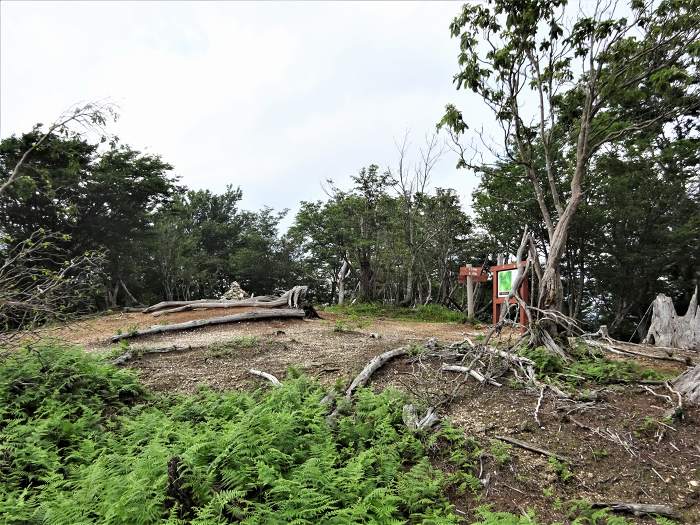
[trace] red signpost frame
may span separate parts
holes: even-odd
[[[490,267],[493,280],[492,284],[493,322],[495,325],[500,317],[501,307],[506,301],[506,297],[498,297],[498,272],[508,270],[514,270],[517,266],[516,262],[508,264],[500,265]],[[523,280],[519,290],[520,297],[526,300],[529,296],[528,278]],[[519,307],[519,322],[525,331],[527,324],[527,316],[524,308]],[[510,301],[511,304],[517,304],[516,298],[512,298]],[[520,266],[525,266],[526,261],[521,261]]]

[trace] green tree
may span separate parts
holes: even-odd
[[[457,88],[466,88],[476,93],[493,112],[504,133],[503,151],[505,158],[519,166],[529,182],[547,233],[548,251],[539,290],[539,306],[544,309],[561,310],[564,296],[560,268],[575,215],[591,182],[588,178],[591,162],[603,146],[621,140],[631,132],[644,129],[679,114],[679,103],[670,93],[686,92],[695,77],[700,29],[697,0],[666,0],[657,5],[635,1],[629,6],[630,16],[622,17],[615,13],[615,4],[595,3],[591,13],[581,13],[569,28],[561,24],[569,12],[563,0],[491,0],[486,5],[466,4],[451,26],[451,33],[460,40],[459,71],[455,77]],[[440,124],[448,128],[455,144],[468,128],[457,108],[450,104]],[[620,118],[623,97],[637,98],[635,118]],[[469,163],[463,154],[459,165],[466,167]]]
[[[44,135],[37,129],[20,137],[12,136],[0,142],[0,178],[8,178],[12,166],[16,166],[27,150],[33,148],[30,156],[24,158],[13,182],[0,196],[0,222],[3,233],[19,243],[40,229],[65,236],[62,248],[70,258],[88,251],[104,251],[106,255],[105,272],[105,303],[109,306],[116,306],[120,288],[133,297],[129,289],[139,291],[144,285],[142,271],[149,255],[142,250],[151,234],[153,213],[177,191],[175,180],[170,174],[172,167],[156,156],[143,154],[129,147],[111,144],[105,152],[76,134]]]

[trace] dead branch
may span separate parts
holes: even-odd
[[[121,365],[134,358],[157,353],[164,353],[185,351],[192,350],[193,346],[182,346],[172,345],[172,346],[157,348],[149,348],[133,350],[129,350],[109,362],[113,365]]]
[[[500,387],[503,385],[494,380],[486,377],[478,371],[474,370],[469,367],[454,365],[443,365],[441,370],[448,371],[464,373],[469,375],[481,383],[487,382],[494,386]]]
[[[373,374],[385,364],[396,357],[404,355],[408,352],[408,347],[401,347],[396,349],[390,350],[372,358],[359,374],[354,379],[344,394],[347,400],[351,400],[353,394],[356,389],[365,386]]]
[[[617,341],[609,336],[606,325],[602,325],[597,332],[590,334],[584,334],[581,339],[586,343],[590,345],[618,355],[626,355],[651,359],[679,362],[685,364],[692,364],[692,361],[688,358],[675,357],[669,353],[663,355],[637,351],[629,349],[630,344],[622,341]],[[646,345],[633,345],[636,347],[644,346]]]
[[[344,394],[344,399],[351,403],[353,394],[357,388],[365,386],[373,374],[388,362],[396,357],[405,355],[410,348],[406,346],[387,351],[372,358],[359,374],[353,380],[350,385],[346,390]],[[334,393],[329,393],[319,402],[323,405],[331,405],[335,399]],[[332,425],[339,413],[339,407],[338,406],[328,415],[327,419]]]
[[[656,504],[648,504],[624,502],[595,502],[590,505],[595,508],[608,508],[612,511],[617,512],[630,513],[636,516],[645,514],[654,515],[654,514],[673,518],[678,518],[679,516],[678,512],[668,505]]]
[[[248,371],[249,373],[263,378],[271,382],[273,386],[278,387],[283,385],[274,375],[261,371],[254,369],[249,369]]]
[[[403,421],[410,430],[415,431],[427,430],[431,428],[439,422],[439,418],[436,413],[436,409],[433,407],[428,408],[425,415],[421,418],[418,417],[415,407],[411,404],[408,404],[403,406]]]
[[[545,456],[557,458],[560,461],[566,462],[571,464],[575,464],[575,462],[569,458],[542,448],[517,439],[505,436],[495,436],[496,439],[512,444],[519,447]]]
[[[123,339],[133,338],[162,333],[200,328],[206,326],[238,322],[253,320],[257,320],[281,318],[295,318],[299,319],[304,318],[304,311],[300,309],[275,309],[273,310],[248,312],[226,316],[203,319],[199,319],[187,322],[168,325],[157,325],[147,329],[134,331],[116,335],[111,338],[111,342],[116,342]]]
[[[541,423],[539,419],[539,412],[544,396],[545,391],[547,387],[547,385],[542,385],[540,389],[540,393],[534,412],[534,419],[538,426],[541,426]]]

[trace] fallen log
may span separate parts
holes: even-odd
[[[252,298],[240,300],[231,300],[202,302],[198,301],[193,303],[188,303],[172,308],[163,309],[156,311],[151,314],[154,317],[185,311],[189,311],[197,309],[232,308],[245,307],[268,308],[276,308],[288,305],[288,299],[279,297],[272,300],[262,298]]]
[[[184,351],[192,350],[193,346],[182,346],[172,345],[172,346],[157,348],[149,348],[129,350],[117,357],[111,360],[109,364],[116,365],[121,365],[134,358],[146,355],[160,353],[164,353]]]
[[[164,301],[156,304],[144,309],[142,313],[151,313],[155,316],[202,308],[220,308],[243,307],[272,308],[277,308],[285,305],[291,308],[298,308],[305,295],[307,290],[307,286],[294,286],[294,287],[278,297],[272,295],[253,297],[246,299],[235,300],[221,299],[203,299],[188,301]]]
[[[674,518],[678,518],[679,516],[678,512],[668,505],[654,504],[648,504],[624,502],[594,502],[590,505],[594,508],[607,508],[615,512],[619,512],[630,513],[636,516],[645,514],[652,515],[659,515]]]
[[[251,374],[261,377],[270,381],[273,385],[277,387],[282,386],[282,384],[274,375],[261,371],[254,369],[250,369],[247,371]]]
[[[688,357],[684,358],[674,356],[673,351],[678,350],[677,348],[663,347],[653,347],[656,349],[661,349],[666,352],[662,355],[638,351],[630,349],[629,346],[633,346],[636,348],[645,347],[649,348],[651,345],[642,345],[615,340],[609,335],[607,326],[602,325],[597,332],[590,334],[586,334],[580,338],[586,343],[590,345],[618,355],[623,355],[677,362],[685,364],[692,364],[692,360]]]
[[[200,328],[206,326],[238,322],[253,320],[257,320],[283,318],[304,318],[305,312],[300,309],[273,309],[269,310],[242,313],[226,316],[193,320],[188,322],[166,325],[156,325],[147,329],[134,331],[115,335],[110,338],[111,342],[116,342],[125,339],[157,334],[162,333]]]
[[[576,464],[573,460],[569,458],[523,441],[513,438],[505,436],[495,436],[495,439],[506,442],[527,450],[546,456],[555,458],[560,461],[572,464]]]

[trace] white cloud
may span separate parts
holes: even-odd
[[[319,182],[331,177],[342,183],[363,166],[374,162],[385,166],[395,161],[394,138],[411,128],[414,144],[434,128],[447,101],[458,101],[462,107],[472,102],[469,119],[488,123],[488,116],[467,94],[455,92],[451,80],[456,67],[457,42],[449,37],[448,24],[459,8],[458,3],[198,3],[2,2],[0,10],[0,136],[26,131],[37,121],[49,121],[73,102],[109,97],[120,106],[121,120],[111,128],[126,144],[163,156],[189,186],[220,191],[226,184],[241,185],[249,209],[266,205],[295,208],[299,200],[323,197]],[[454,169],[455,158],[446,155],[434,175],[434,186],[454,187],[466,202],[476,178]]]

